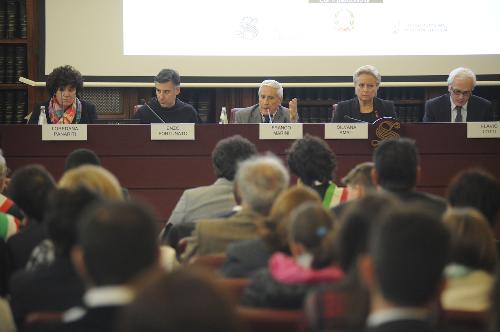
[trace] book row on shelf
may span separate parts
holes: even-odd
[[[24,45],[4,45],[0,47],[0,83],[5,83],[9,84],[17,83],[18,78],[22,76],[26,76],[27,67],[26,46]]]
[[[24,118],[27,114],[27,92],[24,90],[2,90],[0,93],[0,124],[19,124],[25,122]]]
[[[26,4],[26,0],[0,0],[0,39],[23,39],[27,38],[27,27]]]

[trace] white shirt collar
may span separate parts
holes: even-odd
[[[385,323],[394,321],[410,319],[415,320],[424,320],[428,319],[430,314],[428,309],[419,307],[402,307],[400,308],[394,308],[378,311],[373,313],[369,315],[367,322],[367,326],[378,326]]]
[[[87,308],[115,305],[125,305],[131,302],[136,294],[129,288],[124,286],[104,286],[102,287],[95,287],[87,290],[83,297],[83,301]],[[64,312],[62,320],[64,322],[72,322],[81,319],[86,313],[86,308],[80,306],[71,308]]]
[[[124,305],[130,303],[134,297],[134,292],[129,287],[123,286],[103,286],[89,289],[84,295],[83,300],[87,307],[95,307],[111,305]]]

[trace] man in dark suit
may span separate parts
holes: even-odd
[[[373,155],[374,168],[372,172],[372,180],[379,190],[387,191],[393,194],[405,203],[418,202],[424,204],[429,211],[432,211],[440,217],[446,209],[446,202],[443,198],[430,194],[416,191],[415,189],[420,173],[419,159],[417,148],[413,140],[407,138],[384,140],[377,147]]]
[[[84,307],[71,309],[66,312],[63,319],[64,323],[52,331],[70,331],[101,332],[114,330],[115,317],[119,310],[133,299],[138,288],[144,285],[144,280],[158,269],[159,247],[157,243],[157,239],[155,219],[150,211],[139,204],[131,202],[103,202],[95,206],[81,216],[78,235],[77,245],[72,251],[72,261],[77,271],[89,287],[83,298]]]
[[[493,112],[491,102],[483,98],[473,95],[472,92],[476,84],[476,76],[470,69],[460,67],[455,69],[449,74],[448,81],[448,89],[449,93],[432,99],[427,101],[425,105],[425,112],[423,122],[468,122],[493,121]]]
[[[366,332],[389,332],[393,331],[418,332],[435,331],[429,322],[430,312],[433,302],[438,296],[440,288],[444,284],[442,272],[447,261],[449,241],[449,235],[446,229],[437,216],[428,212],[416,203],[403,206],[389,208],[387,212],[379,215],[375,228],[371,236],[369,255],[359,258],[359,266],[362,280],[371,294],[371,309],[367,321]]]
[[[8,239],[7,244],[10,262],[11,272],[25,268],[33,249],[42,241],[47,238],[46,231],[42,221],[46,206],[45,202],[50,193],[55,190],[56,184],[52,176],[43,166],[37,165],[29,165],[15,171],[8,188],[7,196],[11,198],[24,213],[26,218],[23,221],[24,226],[22,230]]]

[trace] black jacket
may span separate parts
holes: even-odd
[[[356,120],[363,122],[368,122],[372,123],[379,118],[385,117],[389,117],[396,118],[396,114],[394,108],[394,103],[390,101],[383,100],[375,97],[373,101],[374,112],[365,114],[360,113],[360,107],[358,97],[353,97],[355,98],[349,100],[338,103],[331,122],[337,123],[352,122],[356,122]]]

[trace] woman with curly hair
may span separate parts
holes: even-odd
[[[310,187],[317,191],[321,197],[325,208],[331,208],[348,200],[349,194],[347,188],[337,186],[333,181],[337,165],[335,153],[332,151],[327,143],[319,137],[313,136],[307,134],[301,139],[295,141],[287,152],[289,156],[287,160],[290,171],[299,178],[299,183]]]
[[[50,95],[50,100],[40,105],[37,105],[33,111],[28,122],[30,124],[37,124],[39,120],[41,106],[45,106],[47,122],[49,124],[83,124],[94,123],[97,117],[96,113],[96,109],[94,105],[79,99],[78,97],[83,87],[83,80],[80,72],[71,66],[67,65],[55,68],[49,75],[46,82],[46,87]]]

